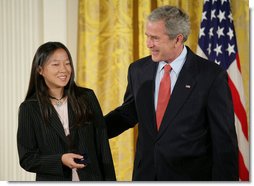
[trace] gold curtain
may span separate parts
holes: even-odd
[[[127,73],[129,64],[135,60],[150,54],[146,48],[144,30],[146,17],[154,8],[164,5],[172,5],[180,7],[189,14],[191,21],[191,34],[186,44],[194,51],[196,51],[201,18],[203,6],[203,0],[91,0],[79,0],[78,47],[77,82],[80,86],[88,87],[94,90],[98,98],[104,114],[119,106],[122,102],[127,83]],[[246,99],[246,108],[249,117],[249,7],[248,0],[231,0],[231,7],[234,21],[243,76]],[[134,158],[136,137],[138,130],[134,128],[123,133],[116,138],[110,139],[110,144],[115,168],[118,181],[131,181]]]

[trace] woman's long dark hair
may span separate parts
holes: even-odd
[[[37,99],[39,103],[42,114],[43,120],[47,124],[49,120],[48,120],[53,108],[49,98],[49,94],[48,87],[45,82],[43,76],[41,76],[39,72],[39,68],[43,66],[47,61],[52,54],[58,49],[64,49],[68,56],[72,70],[70,79],[64,90],[64,95],[68,96],[68,100],[74,112],[76,120],[75,123],[78,126],[83,124],[90,120],[92,115],[91,110],[89,109],[85,95],[80,95],[77,91],[77,86],[74,80],[74,70],[72,58],[70,53],[66,46],[59,42],[48,42],[41,45],[37,50],[33,59],[32,65],[29,85],[27,93],[25,100],[27,100],[36,94]]]

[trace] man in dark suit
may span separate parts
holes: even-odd
[[[149,15],[146,26],[147,45],[152,55],[136,61],[130,65],[128,73],[128,84],[124,99],[124,103],[119,107],[109,113],[105,117],[110,138],[118,135],[129,128],[134,127],[138,122],[138,135],[135,158],[133,176],[133,180],[157,180],[161,181],[166,180],[171,181],[176,180],[180,181],[211,180],[238,180],[238,147],[236,133],[234,123],[234,115],[231,95],[227,81],[227,73],[217,65],[194,54],[184,43],[187,39],[190,31],[190,26],[189,17],[177,7],[165,6],[156,9]],[[170,85],[161,92],[162,83],[164,75],[169,74],[168,82],[163,84]],[[161,102],[161,94],[169,91],[168,98]],[[165,66],[170,65],[170,72],[165,72]],[[165,109],[160,110],[161,106],[166,103]]]

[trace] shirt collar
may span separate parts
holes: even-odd
[[[186,59],[187,54],[187,50],[185,45],[183,49],[183,50],[179,56],[173,61],[170,64],[172,69],[177,75],[179,74]],[[163,67],[167,64],[169,64],[164,61],[160,61],[162,62],[159,62],[159,66],[158,67],[159,71],[161,71]]]

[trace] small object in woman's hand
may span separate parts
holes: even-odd
[[[87,157],[88,156],[83,154],[83,158],[82,159],[74,158],[74,161],[79,164],[83,164],[86,165],[90,162],[89,161]]]

